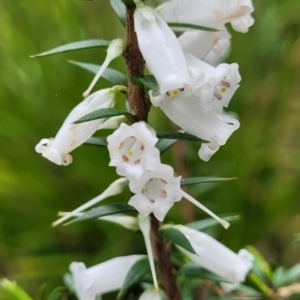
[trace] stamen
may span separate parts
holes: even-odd
[[[159,193],[162,198],[166,198],[167,196],[167,192],[164,190],[160,190],[160,192]]]
[[[214,93],[215,99],[216,97],[219,101],[220,100],[222,99],[222,95],[219,93],[215,91]]]
[[[122,141],[119,146],[119,149],[122,149],[124,146],[124,141]]]
[[[134,160],[134,164],[139,164],[140,163],[140,159],[139,159],[135,161]]]
[[[167,96],[171,96],[170,95],[169,91],[166,92]]]
[[[230,87],[230,83],[226,81],[223,80],[222,82],[221,80],[221,84],[226,87],[229,88]]]
[[[123,155],[122,157],[123,161],[127,162],[129,159],[126,155]]]
[[[184,91],[184,88],[179,88],[179,91]]]
[[[165,179],[160,178],[160,180],[162,183],[167,184],[167,181],[163,180]]]

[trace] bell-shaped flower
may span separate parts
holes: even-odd
[[[125,42],[121,39],[114,39],[110,44],[107,50],[107,55],[105,60],[101,66],[99,70],[95,76],[89,87],[83,94],[84,97],[87,97],[90,93],[96,83],[108,66],[112,60],[122,55],[123,51],[125,47]]]
[[[199,59],[206,61],[206,57],[207,57],[211,54],[218,56],[222,56],[227,51],[230,46],[230,42],[231,36],[228,32],[225,26],[221,26],[220,31],[214,32],[196,30],[192,31],[187,31],[182,34],[178,39],[180,45],[183,51],[189,53],[193,55]]]
[[[207,208],[191,196],[181,189],[180,181],[182,176],[174,177],[174,169],[168,165],[163,164],[155,171],[144,171],[140,177],[135,180],[131,180],[129,183],[130,190],[136,194],[130,198],[129,204],[133,206],[138,211],[142,217],[147,217],[151,212],[160,221],[162,221],[171,207],[183,197],[207,213],[218,221],[223,227],[227,228],[229,227],[229,223],[221,219]]]
[[[79,300],[95,300],[96,296],[104,294],[113,291],[119,290],[122,286],[127,275],[129,271],[136,262],[145,257],[145,255],[133,255],[129,256],[117,257],[89,268],[88,268],[81,262],[75,262],[71,263],[70,268],[73,278],[74,288]]]
[[[174,202],[180,201],[182,197],[182,191],[180,187],[180,183],[181,177],[174,177],[174,172],[171,166],[162,164],[156,171],[146,171],[142,173],[140,177],[135,180],[131,180],[129,183],[130,190],[136,194],[130,199],[129,204],[135,207],[135,208],[143,217],[147,216],[152,212],[158,220],[162,221],[169,210],[174,204]]]
[[[85,115],[98,109],[113,107],[115,103],[115,95],[120,89],[122,90],[126,87],[115,87],[101,90],[94,93],[77,105],[70,113],[59,130],[54,139],[42,139],[35,148],[36,152],[40,153],[49,160],[58,165],[69,165],[72,161],[72,157],[69,153],[81,145],[97,131],[99,127],[103,122],[103,119],[95,120],[77,124],[72,123]]]
[[[150,91],[150,97],[151,101],[154,105],[159,106],[168,117],[172,121],[185,131],[211,143],[208,144],[202,144],[202,145],[198,153],[200,158],[205,161],[208,161],[213,154],[218,150],[220,146],[224,145],[233,132],[238,129],[240,125],[238,120],[231,116],[224,113],[220,114],[217,114],[213,112],[205,112],[202,106],[201,99],[194,95],[188,97],[180,96],[176,97],[172,96],[166,96],[162,94],[157,95],[152,91]]]
[[[147,67],[157,80],[160,92],[163,93],[176,89],[181,89],[195,83],[196,79],[191,77],[183,52],[176,36],[163,19],[158,15],[156,11],[140,2],[138,2],[134,15],[135,29],[140,50],[146,62]]]
[[[187,23],[215,28],[219,28],[219,26],[230,22],[232,26],[235,30],[243,33],[248,31],[249,27],[253,25],[254,21],[251,15],[254,9],[251,0],[176,0],[172,0],[161,5],[157,8],[157,12],[161,15],[166,22]]]
[[[130,126],[124,123],[107,138],[109,152],[111,160],[109,166],[117,166],[117,173],[122,176],[125,176],[129,178],[136,178],[140,176],[144,170],[155,170],[160,164],[160,155],[159,151],[155,146],[158,140],[154,130],[144,122],[138,122]]]
[[[222,283],[222,288],[227,292],[232,290],[245,280],[245,278],[252,267],[254,258],[247,250],[241,249],[237,254],[210,236],[204,233],[182,225],[175,225],[173,227],[180,231],[189,241],[196,254],[194,254],[180,247],[177,247],[187,255],[190,259],[204,268],[220,276],[230,283]]]
[[[202,80],[202,87],[198,89],[193,93],[198,96],[199,96],[201,105],[204,111],[205,112],[209,112],[222,113],[223,107],[227,107],[232,97],[239,86],[239,82],[241,81],[241,77],[238,70],[238,65],[235,63],[229,65],[225,63],[219,65],[215,68],[190,54],[186,54],[188,64],[194,68],[202,70],[206,76]]]

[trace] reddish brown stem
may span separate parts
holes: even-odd
[[[136,121],[143,121],[147,122],[148,116],[148,107],[144,97],[145,92],[143,86],[139,87],[135,86],[131,78],[135,75],[142,75],[144,71],[144,60],[141,53],[139,49],[137,38],[134,28],[134,21],[133,16],[135,7],[128,7],[126,17],[126,32],[127,36],[126,45],[126,49],[124,55],[127,67],[128,87],[128,99],[131,111],[131,112],[135,117]]]
[[[127,7],[126,18],[126,32],[127,36],[126,47],[124,55],[127,67],[128,85],[128,99],[132,114],[135,115],[135,121],[143,121],[147,122],[149,107],[145,99],[145,91],[144,87],[136,87],[132,81],[132,76],[137,75],[143,75],[144,71],[144,60],[139,49],[137,38],[134,28],[134,20],[133,16],[135,7]],[[174,270],[171,261],[171,252],[167,244],[164,239],[156,234],[160,224],[152,214],[151,217],[152,245],[158,262],[158,271],[162,285],[168,299],[171,300],[181,300],[181,293],[174,277]]]
[[[157,259],[159,261],[158,268],[159,273],[162,285],[163,288],[169,300],[180,300],[182,299],[180,290],[178,285],[174,277],[174,269],[171,263],[171,252],[169,247],[166,243],[164,239],[157,234],[160,224],[153,214],[151,215],[152,243],[152,247],[154,248],[154,252]]]

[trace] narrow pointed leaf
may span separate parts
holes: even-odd
[[[42,57],[72,51],[82,50],[91,48],[95,48],[108,47],[111,41],[99,39],[94,39],[92,40],[87,40],[76,42],[71,43],[57,47],[53,49],[43,52],[39,54],[33,55],[30,57]]]
[[[77,124],[95,120],[106,118],[110,118],[110,117],[123,115],[127,117],[129,119],[134,119],[134,116],[128,112],[123,110],[121,110],[114,108],[103,108],[105,109],[100,109],[88,114],[73,122],[75,124]]]
[[[162,154],[178,141],[177,139],[160,139],[156,144],[155,146],[159,149],[160,153],[161,154]]]
[[[215,274],[214,274],[207,270],[202,268],[199,266],[192,264],[185,264],[177,273],[177,275],[183,275],[190,278],[205,279],[210,280],[214,282],[228,282],[230,283],[231,282],[227,280]]]
[[[120,85],[127,86],[127,80],[125,75],[118,71],[110,68],[108,67],[103,73],[101,77],[102,77],[114,85]],[[70,60],[69,61],[70,63],[92,72],[93,74],[97,74],[98,70],[100,69],[101,65],[99,65],[88,63],[81,62]]]
[[[172,28],[184,30],[189,29],[199,30],[213,32],[217,32],[221,30],[209,27],[198,25],[186,23],[168,23],[168,25]]]
[[[201,183],[216,182],[229,181],[237,179],[235,178],[237,177],[228,178],[224,178],[206,177],[190,177],[188,178],[183,178],[181,181],[181,186],[184,186],[197,184]]]
[[[185,225],[196,230],[200,230],[201,231],[209,228],[215,226],[220,225],[220,223],[216,220],[212,218],[207,218],[209,219],[206,219],[190,223]],[[230,222],[236,221],[241,219],[242,218],[238,215],[236,215],[234,216],[222,217],[222,219],[231,223],[232,226],[232,223]]]
[[[84,144],[95,146],[102,147],[107,147],[107,142],[106,138],[96,137],[92,137],[88,139]]]
[[[195,251],[187,238],[186,238],[184,234],[183,234],[178,230],[174,228],[166,227],[168,228],[161,227],[158,232],[158,233],[171,242],[179,246],[192,253],[197,255]]]
[[[120,294],[123,294],[125,290],[126,290],[135,284],[141,282],[147,274],[151,274],[151,271],[148,258],[147,258],[139,260],[135,263],[129,271],[126,277],[120,292]]]
[[[188,141],[192,141],[204,143],[207,143],[208,141],[198,138],[198,137],[191,134],[186,133],[182,132],[165,132],[161,133],[158,133],[157,136],[159,138],[170,139],[183,140]]]
[[[67,224],[75,223],[73,222],[78,222],[88,220],[96,219],[100,217],[126,212],[132,212],[136,210],[131,206],[125,203],[111,203],[113,204],[104,205],[93,209],[85,213],[81,216],[76,218]]]
[[[0,287],[7,292],[10,296],[9,300],[10,299],[21,300],[32,300],[32,298],[20,287],[14,282],[10,281],[6,279],[2,279],[0,282]]]
[[[114,11],[118,17],[123,26],[125,27],[126,23],[126,8],[124,4],[121,0],[110,0],[110,4]]]
[[[157,82],[154,76],[152,75],[140,75],[142,76],[135,75],[137,76],[132,76],[131,78],[134,83],[138,85],[141,84],[146,87],[152,90],[157,92],[159,91],[159,87]]]

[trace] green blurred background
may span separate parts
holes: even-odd
[[[92,79],[92,74],[66,62],[70,59],[100,64],[105,58],[105,50],[97,49],[69,53],[38,59],[30,59],[29,55],[38,53],[66,43],[86,39],[124,37],[124,31],[106,0],[90,1],[68,0],[42,1],[0,0],[0,58],[1,62],[0,85],[1,108],[0,113],[0,137],[1,141],[0,176],[0,276],[15,280],[36,300],[41,284],[47,283],[47,292],[62,284],[62,276],[72,261],[84,261],[88,267],[115,256],[145,252],[141,236],[129,232],[115,225],[98,221],[51,228],[50,224],[56,219],[58,211],[69,211],[99,194],[117,177],[114,169],[108,167],[109,160],[107,150],[84,145],[73,152],[74,163],[67,167],[58,167],[34,152],[34,147],[40,139],[54,136],[69,111],[82,99],[81,95]],[[293,239],[293,234],[300,231],[300,207],[299,203],[300,183],[300,5],[299,0],[266,0],[254,1],[256,22],[247,34],[233,33],[231,54],[226,61],[239,63],[243,80],[231,103],[230,110],[238,113],[242,126],[207,164],[197,158],[198,145],[176,147],[163,156],[163,161],[174,165],[178,173],[185,172],[190,176],[236,176],[238,180],[215,186],[207,184],[189,189],[190,193],[219,214],[237,213],[242,215],[242,220],[225,232],[219,227],[219,238],[235,251],[249,244],[253,244],[265,255],[268,260],[289,265],[300,260],[299,251],[294,247],[286,257],[285,252]],[[182,199],[167,217],[166,221],[182,223],[194,218],[199,219],[207,216],[194,207],[192,212]],[[150,123],[156,129],[169,129],[173,127],[159,110],[152,109]],[[129,193],[105,201],[127,201],[130,197]],[[124,71],[124,63],[120,59],[111,66]],[[98,88],[109,86],[104,80],[100,80]],[[10,299],[0,291],[0,300]],[[173,161],[182,150],[181,161]],[[182,208],[186,216],[179,216]]]

